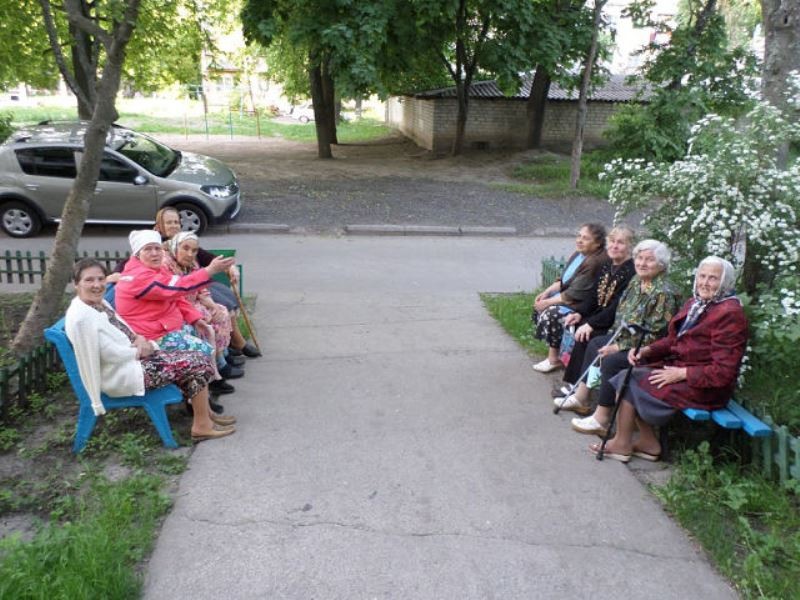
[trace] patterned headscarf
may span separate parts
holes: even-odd
[[[701,316],[708,306],[735,296],[734,295],[735,273],[733,265],[728,261],[719,257],[713,256],[708,256],[699,263],[695,276],[693,291],[694,300],[688,311],[687,315],[678,332],[678,338],[698,323]],[[719,288],[711,299],[705,300],[701,299],[697,291],[697,277],[700,270],[705,265],[716,265],[721,267],[722,271]]]
[[[185,269],[178,262],[178,250],[180,245],[183,241],[192,240],[199,242],[199,238],[194,232],[186,231],[182,231],[177,234],[171,239],[165,242],[169,252],[176,264],[182,269]]]

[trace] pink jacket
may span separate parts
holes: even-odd
[[[182,277],[174,274],[163,265],[158,271],[144,265],[137,257],[131,257],[126,264],[116,288],[115,297],[116,310],[135,332],[150,340],[157,340],[168,333],[179,330],[185,323],[191,324],[202,318],[202,314],[187,301],[184,296],[211,283],[210,278],[204,268]]]

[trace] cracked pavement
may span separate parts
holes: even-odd
[[[571,239],[397,238],[236,235],[246,290],[259,296],[253,317],[265,356],[247,363],[247,376],[234,382],[238,393],[224,398],[225,409],[239,419],[237,435],[197,445],[146,571],[145,598],[340,599],[498,599],[658,597],[662,599],[737,598],[731,588],[626,466],[612,460],[597,462],[586,450],[591,439],[570,432],[569,413],[551,414],[550,379],[530,370],[531,360],[484,310],[477,293],[528,290],[538,283],[540,258],[569,251]],[[218,248],[226,239],[210,239],[203,244]]]

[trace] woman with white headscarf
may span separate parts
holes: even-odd
[[[632,455],[649,460],[658,460],[661,448],[653,427],[664,425],[678,409],[693,408],[712,410],[724,407],[731,398],[747,343],[748,326],[741,303],[734,293],[735,273],[730,262],[715,256],[709,256],[699,263],[695,278],[693,296],[670,322],[667,336],[640,349],[638,354],[631,350],[628,356],[630,364],[636,367],[619,408],[616,435],[606,445],[605,456],[627,462]],[[611,383],[619,390],[626,373],[620,372]],[[601,445],[592,444],[590,450],[596,453]],[[634,441],[634,432],[638,427],[639,437]]]

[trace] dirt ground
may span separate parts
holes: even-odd
[[[546,199],[508,190],[502,186],[515,182],[511,176],[515,167],[541,153],[537,151],[469,151],[460,157],[436,156],[398,134],[366,143],[333,146],[334,160],[318,160],[315,142],[299,142],[276,138],[257,139],[196,136],[188,139],[181,136],[158,136],[164,141],[182,150],[211,155],[231,166],[239,175],[243,196],[243,206],[238,222],[284,224],[299,232],[340,234],[348,224],[373,224],[514,227],[519,235],[542,235],[571,233],[577,223],[589,221],[612,222],[614,211],[607,202],[591,198]]]
[[[420,178],[446,182],[512,182],[511,173],[515,165],[540,152],[482,151],[469,151],[458,157],[436,155],[414,143],[399,133],[381,139],[363,143],[337,145],[333,147],[334,160],[321,160],[317,158],[317,148],[315,142],[298,142],[275,137],[258,139],[240,137],[232,140],[226,136],[212,136],[207,140],[202,136],[159,135],[158,138],[180,149],[212,155],[226,162],[236,165],[237,174],[244,179],[249,178],[276,180],[306,180],[311,176],[317,179],[334,180],[366,179],[380,177]]]

